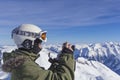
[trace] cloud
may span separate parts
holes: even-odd
[[[42,1],[44,0],[36,1],[32,1],[27,2],[27,0],[23,1],[14,1],[10,2],[10,1],[1,2],[0,5],[1,9],[0,10],[1,15],[0,16],[0,25],[6,25],[4,26],[11,25],[17,25],[23,23],[32,23],[41,25],[45,25],[51,28],[53,27],[53,28],[58,26],[58,27],[62,26],[63,27],[67,27],[84,26],[95,25],[104,24],[115,23],[119,23],[120,21],[120,11],[119,7],[120,1],[118,0],[99,0],[101,1],[95,0],[74,0],[76,1],[70,0],[57,0],[47,1],[49,0]],[[6,7],[4,6],[5,4],[6,6]]]

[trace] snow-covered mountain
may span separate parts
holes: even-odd
[[[89,61],[87,59],[83,58],[78,58],[76,64],[75,79],[76,80],[120,80],[120,76],[118,75],[107,67],[101,63],[97,61],[91,61],[93,60]]]
[[[76,49],[74,53],[76,61],[75,79],[76,80],[120,80],[120,62],[120,43],[116,43],[110,42],[108,43],[103,43],[87,44],[76,44]],[[53,58],[57,56],[57,54],[59,54],[61,50],[61,45],[59,44],[55,45],[49,44],[51,45],[46,45],[42,46],[45,48],[40,52],[41,56],[41,57],[36,60],[36,61],[40,66],[45,67],[46,70],[50,65],[49,61],[48,63],[49,56],[48,58],[48,53],[52,53],[49,55]],[[1,46],[0,49],[1,53],[0,54],[2,58],[2,56],[1,54],[6,51],[9,52],[17,47],[15,46]],[[4,75],[1,73],[3,73],[0,69],[0,80],[6,77],[8,77],[8,74],[4,73]],[[10,80],[9,78],[6,80]]]
[[[114,71],[120,75],[120,43],[116,43],[110,42],[108,43],[104,43],[100,44],[100,43],[85,45],[76,45],[76,49],[77,53],[76,51],[76,57],[83,57],[89,60],[99,61],[100,62],[107,66]]]

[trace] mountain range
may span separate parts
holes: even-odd
[[[74,54],[76,62],[75,79],[76,80],[120,80],[120,43],[112,42],[107,42],[105,43],[100,43],[84,44],[75,44],[76,48],[74,52]],[[45,67],[45,69],[49,68],[50,64],[48,61],[49,57],[48,55],[50,52],[50,57],[54,58],[57,57],[58,53],[59,55],[61,50],[62,45],[60,44],[51,44],[47,45],[43,45],[43,48],[41,52],[40,53],[41,56],[36,60],[36,64],[37,62],[41,67]],[[1,46],[0,49],[0,54],[1,58],[0,58],[2,61],[2,56],[3,52],[10,52],[18,47],[14,46]],[[0,71],[0,79],[5,80],[10,80],[10,74],[6,73],[1,70]],[[2,65],[2,62],[1,63]],[[8,79],[5,79],[6,78]]]

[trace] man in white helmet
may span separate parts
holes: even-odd
[[[45,70],[38,65],[35,61],[39,56],[39,54],[38,54],[41,50],[42,48],[41,43],[47,41],[46,32],[47,31],[42,31],[38,26],[31,24],[23,24],[13,30],[12,33],[12,37],[14,41],[18,48],[17,50],[13,51],[12,52],[8,54],[9,53],[4,53],[3,55],[3,59],[4,63],[2,67],[2,69],[6,72],[10,72],[11,74],[11,80],[74,80],[74,59],[73,54],[74,48],[72,48],[72,45],[68,43],[64,43],[62,49],[61,53],[58,57],[58,58],[53,60],[51,59],[50,58],[51,65],[49,69],[47,70]]]

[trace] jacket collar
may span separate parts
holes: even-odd
[[[20,49],[18,49],[16,50],[17,54],[28,56],[31,60],[35,61],[39,56],[40,58],[40,54],[34,54],[33,52]]]

